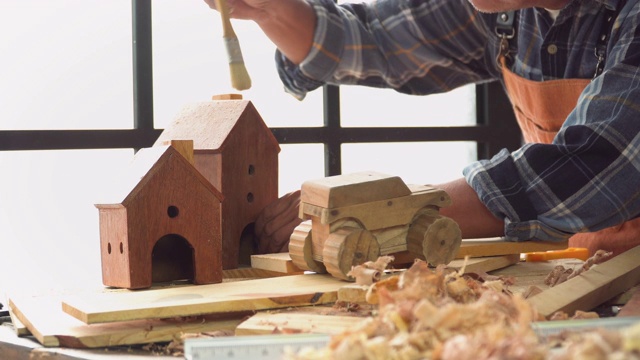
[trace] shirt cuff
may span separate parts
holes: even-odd
[[[552,225],[552,221],[544,221],[544,218],[537,213],[523,186],[512,154],[505,149],[489,160],[482,160],[472,163],[462,171],[468,184],[473,188],[481,202],[498,218],[503,220],[505,224],[505,238],[510,241],[525,241],[530,240],[553,241],[563,241],[568,239],[572,234],[560,230]]]
[[[281,52],[276,51],[276,61],[278,72],[287,92],[299,99],[303,99],[306,93],[321,86],[329,80],[337,67],[343,51],[345,32],[343,28],[340,14],[342,10],[331,0],[311,0],[311,4],[316,14],[317,20],[312,46],[308,55],[299,65],[292,64]]]

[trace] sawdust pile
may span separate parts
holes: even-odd
[[[328,346],[322,349],[304,349],[295,354],[289,353],[287,359],[453,359],[457,360],[474,359],[607,359],[603,357],[579,356],[568,350],[551,354],[549,343],[542,343],[530,326],[532,321],[538,320],[538,314],[522,296],[510,294],[503,281],[494,279],[486,281],[466,276],[442,266],[432,269],[424,261],[418,261],[409,269],[401,274],[374,284],[379,307],[378,314],[355,327],[332,337]],[[607,334],[593,339],[575,351],[583,351],[587,347],[589,353],[613,354],[624,342],[620,333]],[[619,359],[640,357],[624,357]],[[602,349],[598,352],[593,348]]]

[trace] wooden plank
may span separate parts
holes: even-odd
[[[466,273],[475,272],[488,272],[500,269],[518,263],[520,260],[520,254],[506,254],[508,255],[490,256],[469,258],[466,269]],[[390,255],[394,256],[394,261],[392,262],[390,267],[408,267],[414,262],[417,256],[407,251],[403,251],[403,252],[391,254]],[[460,269],[465,262],[464,259],[455,259],[446,265],[455,269]]]
[[[245,280],[251,280],[269,278],[284,276],[290,275],[290,274],[254,268],[239,268],[235,269],[227,269],[223,270],[223,281],[227,282]]]
[[[507,277],[511,277],[515,279],[515,283],[508,288],[515,293],[521,293],[525,291],[531,286],[535,286],[543,290],[549,288],[544,282],[545,279],[548,275],[555,267],[560,265],[569,268],[577,269],[583,265],[584,261],[576,259],[559,259],[542,262],[519,262],[510,266],[490,272],[491,275]]]
[[[262,312],[254,315],[237,326],[235,335],[263,335],[275,333],[279,331],[293,333],[338,334],[345,330],[362,322],[366,318],[352,316],[332,315],[315,314],[294,312],[282,313],[272,313]]]
[[[273,253],[275,254],[251,255],[251,264],[252,268],[259,269],[281,273],[292,274],[300,274],[305,272],[294,265],[289,254],[290,253]]]
[[[499,255],[518,254],[531,252],[566,249],[568,246],[568,242],[555,242],[533,241],[515,242],[503,240],[502,238],[494,238],[490,239],[463,239],[459,250],[455,258],[461,259],[466,256],[473,257],[494,256]]]
[[[12,325],[13,328],[17,336],[26,336],[31,334],[27,328],[13,312],[13,311],[9,310],[10,317]]]
[[[589,270],[567,281],[546,290],[528,299],[541,315],[547,317],[558,311],[563,311],[571,315],[577,310],[588,311],[632,287],[640,282],[640,245],[623,253],[603,263],[593,267]]]
[[[366,295],[368,291],[370,286],[366,285],[351,284],[341,287],[338,291],[338,301],[361,304],[366,304]]]
[[[94,294],[66,297],[63,301],[63,311],[88,324],[156,318],[167,318],[205,314],[270,309],[297,306],[331,303],[337,299],[337,290],[346,283],[328,275],[308,274],[286,276],[275,278],[221,283],[196,286],[177,287],[152,290]]]
[[[475,258],[471,258],[465,263],[464,259],[460,259],[454,260],[448,264],[448,266],[457,269],[461,269],[464,265],[465,269],[465,273],[486,273],[518,263],[520,260],[520,254],[511,254],[509,255],[494,256]]]
[[[33,335],[44,347],[92,348],[122,345],[127,345],[169,341],[180,338],[183,333],[196,333],[222,330],[233,331],[238,324],[242,322],[243,314],[231,316],[205,316],[159,320],[142,320],[116,323],[88,325],[62,312],[60,298],[56,296],[26,296],[11,297],[9,305],[15,314],[26,326]]]
[[[145,350],[127,346],[120,347],[81,349],[44,347],[33,338],[18,338],[8,326],[0,326],[0,359],[7,360],[85,360],[108,360],[112,359],[127,360],[174,360],[177,358],[172,355],[162,355]]]

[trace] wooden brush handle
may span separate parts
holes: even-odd
[[[236,35],[233,29],[232,25],[230,21],[228,4],[226,0],[215,0],[217,8],[221,16],[223,28],[223,37],[228,38],[236,38]]]

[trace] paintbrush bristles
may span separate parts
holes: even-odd
[[[248,90],[251,86],[251,80],[244,63],[241,50],[238,39],[236,37],[230,38],[224,38],[224,39],[229,59],[229,66],[231,78],[231,84],[234,89],[239,90]]]
[[[239,90],[245,90],[251,88],[251,80],[245,66],[239,42],[230,22],[229,11],[225,0],[216,0],[216,5],[221,15],[223,26],[223,37],[229,60],[229,64],[231,79],[231,84],[234,89]]]

